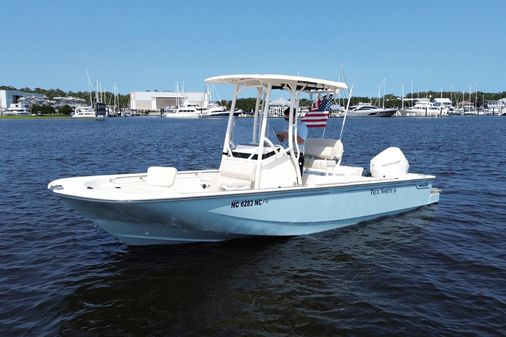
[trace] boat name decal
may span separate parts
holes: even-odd
[[[231,208],[249,207],[256,206],[261,206],[266,204],[270,201],[268,199],[264,199],[260,198],[261,199],[257,199],[237,200],[233,200],[231,203]]]
[[[371,194],[372,195],[389,194],[396,193],[396,188],[375,188],[370,190]]]

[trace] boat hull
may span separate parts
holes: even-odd
[[[59,195],[77,210],[92,219],[95,223],[114,236],[131,245],[174,244],[193,242],[213,242],[249,236],[291,236],[315,233],[347,226],[375,218],[404,212],[439,200],[439,193],[432,192],[432,179],[417,179],[415,180],[368,184],[352,186],[311,187],[277,191],[254,191],[222,195],[167,199],[163,200],[113,201],[78,198],[66,195]]]
[[[391,117],[396,114],[398,110],[396,109],[385,109],[380,108],[376,109],[367,110],[359,111],[348,111],[347,115],[348,119],[350,117]],[[344,117],[344,113],[343,115],[339,117]]]

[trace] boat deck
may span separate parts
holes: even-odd
[[[186,197],[195,197],[230,194],[260,192],[272,190],[279,190],[279,188],[260,189],[244,188],[233,190],[223,188],[219,173],[216,169],[211,171],[188,171],[178,172],[171,187],[148,184],[147,179],[147,173],[68,178],[56,180],[50,183],[49,188],[55,192],[63,196],[67,195],[79,198],[121,201],[167,199]],[[284,187],[283,190],[290,189],[300,189],[317,187],[365,184],[392,181],[388,179],[379,179],[368,176],[356,175],[327,175],[321,172],[307,172],[303,177],[303,186]],[[431,176],[409,173],[404,176],[394,180],[398,181],[431,178]]]

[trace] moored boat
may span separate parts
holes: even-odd
[[[14,103],[10,104],[8,109],[4,112],[5,115],[20,116],[25,116],[30,115],[30,110],[28,106],[20,102],[16,103]]]
[[[214,170],[179,171],[173,167],[150,167],[143,173],[64,178],[50,182],[48,188],[108,232],[127,243],[135,245],[218,241],[247,236],[288,236],[314,233],[342,227],[382,216],[396,214],[439,201],[439,191],[432,188],[435,176],[408,172],[409,164],[399,148],[389,148],[372,159],[370,165],[370,175],[363,175],[363,168],[342,165],[343,145],[340,139],[308,138],[305,143],[305,164],[302,173],[298,165],[299,145],[292,140],[297,138],[297,104],[299,95],[320,90],[337,92],[347,86],[343,83],[298,76],[276,75],[228,75],[209,78],[206,82],[212,84],[230,84],[235,87],[230,111],[234,111],[238,95],[243,89],[256,88],[258,94],[253,122],[246,142],[235,144],[237,137],[234,127],[235,113],[229,113],[220,167]],[[288,125],[288,144],[283,146],[268,139],[269,99],[273,90],[287,90],[292,97]]]
[[[357,105],[351,106],[347,112],[347,117],[390,117],[396,114],[398,110],[397,108],[386,108],[380,107],[366,103],[360,103]],[[337,117],[344,117],[344,110]]]
[[[431,102],[429,98],[421,98],[417,99],[415,105],[411,107],[406,107],[399,112],[405,116],[423,117],[427,117],[448,116],[448,107],[441,103],[437,101]]]
[[[168,118],[194,119],[199,117],[199,114],[198,107],[193,105],[184,105],[186,106],[182,106],[172,107],[166,108],[162,116]]]
[[[74,109],[74,114],[73,112],[72,117],[77,118],[95,118],[96,116],[95,111],[92,106],[79,106]]]
[[[198,115],[199,118],[211,118],[228,117],[229,113],[229,112],[226,107],[216,104],[212,103],[214,104],[209,104],[207,108],[201,108]]]

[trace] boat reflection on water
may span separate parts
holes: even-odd
[[[74,288],[73,292],[64,297],[59,305],[58,316],[67,318],[58,324],[60,333],[75,334],[79,331],[92,331],[98,335],[108,335],[112,332],[119,335],[150,335],[155,331],[162,335],[185,335],[189,332],[209,335],[202,331],[222,331],[224,326],[219,324],[234,326],[243,319],[235,313],[252,310],[251,303],[254,299],[252,277],[259,269],[263,269],[269,282],[282,282],[286,275],[276,275],[270,273],[283,264],[290,255],[284,251],[287,238],[242,239],[206,245],[194,244],[170,246],[129,247],[122,253],[116,253],[103,262],[70,271],[68,278],[72,279],[75,273],[75,281],[65,283],[67,288]],[[255,301],[264,302],[264,295],[258,294]]]

